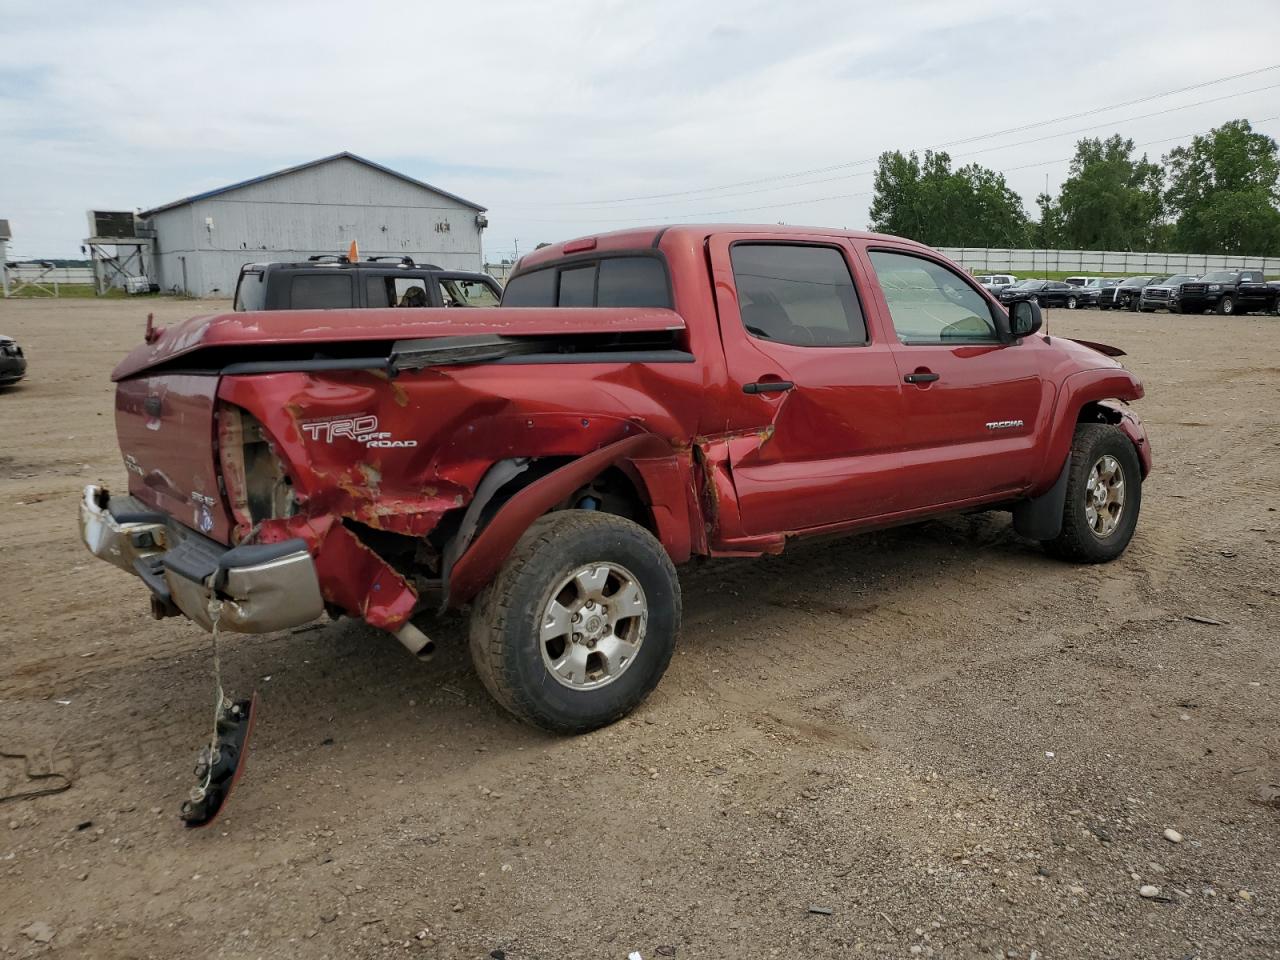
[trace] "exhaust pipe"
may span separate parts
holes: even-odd
[[[395,635],[405,648],[421,662],[426,662],[435,654],[435,642],[418,628],[411,623],[406,623]]]

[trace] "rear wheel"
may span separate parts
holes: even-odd
[[[471,614],[470,649],[478,674],[493,697],[515,716],[555,733],[581,733],[612,723],[634,709],[657,684],[673,655],[680,619],[680,590],[673,565],[660,543],[647,530],[628,519],[592,511],[568,510],[550,514],[536,521],[525,534],[498,575],[479,597]]]
[[[1067,309],[1073,310],[1077,308],[1077,298],[1073,296],[1068,297],[1066,303]]]
[[[1113,425],[1090,423],[1077,426],[1073,442],[1061,531],[1056,538],[1043,542],[1047,551],[1064,559],[1085,563],[1108,562],[1123,553],[1133,536],[1141,505],[1141,468],[1133,444],[1123,432]]]

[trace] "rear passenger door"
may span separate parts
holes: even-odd
[[[865,315],[864,275],[844,238],[716,233],[709,242],[722,341],[730,380],[725,419],[730,467],[745,533],[766,534],[828,526],[892,513],[897,506],[901,403],[899,380],[889,344]]]
[[[1044,383],[1034,342],[1010,343],[1002,339],[1000,310],[953,268],[918,249],[874,244],[864,247],[867,265],[877,279],[874,302],[895,339],[892,352],[903,387],[901,434],[904,445],[900,492],[904,508],[942,507],[1019,491],[1032,481],[1037,464],[1036,425],[1052,404],[1052,388]]]

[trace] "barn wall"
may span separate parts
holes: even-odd
[[[403,255],[451,269],[482,270],[481,236],[474,208],[346,157],[331,162],[277,177],[156,214],[151,220],[156,229],[161,288],[181,290],[181,257],[186,255],[188,292],[198,296],[231,296],[240,267],[246,262],[270,260],[305,260],[309,255],[345,252],[354,238],[363,257],[384,254]]]

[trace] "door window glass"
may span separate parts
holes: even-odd
[[[353,307],[351,276],[344,274],[319,274],[317,275],[297,275],[292,278],[290,289],[290,308],[295,309],[325,309],[348,308]]]
[[[742,320],[747,332],[756,338],[799,346],[846,346],[867,344],[866,326],[848,267],[840,250],[831,247],[784,244],[737,243],[732,246],[730,253]]]
[[[953,342],[997,341],[1000,337],[987,302],[957,274],[935,262],[920,257],[884,251],[871,251],[869,255],[887,303],[896,333],[903,344],[932,344]]]
[[[457,278],[440,279],[442,303],[446,306],[475,307],[498,306],[498,298],[490,286],[483,281]]]

